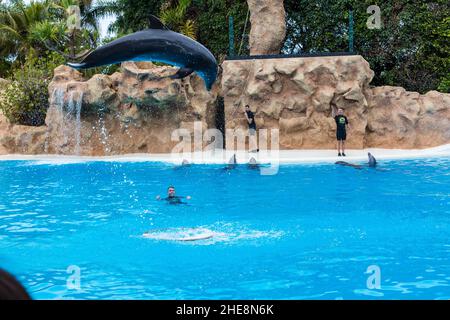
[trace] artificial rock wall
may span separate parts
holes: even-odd
[[[335,123],[332,117],[332,106],[343,108],[349,119],[348,146],[352,148],[378,147],[387,148],[425,148],[450,143],[450,95],[431,91],[424,95],[406,91],[400,87],[373,87],[369,85],[374,75],[367,61],[361,55],[345,56],[292,58],[244,60],[228,60],[223,63],[222,88],[225,104],[226,128],[233,130],[247,128],[243,107],[248,103],[255,115],[258,128],[279,129],[281,149],[326,149],[335,147]]]
[[[46,154],[109,155],[136,153],[169,153],[179,140],[171,141],[172,133],[179,128],[187,129],[190,133],[193,145],[194,121],[201,125],[196,128],[204,129],[215,127],[215,114],[217,95],[217,86],[209,93],[205,88],[202,79],[195,75],[179,80],[172,80],[166,77],[176,72],[174,67],[159,67],[149,63],[138,63],[128,62],[122,64],[120,72],[109,75],[98,74],[89,79],[83,79],[81,73],[67,66],[61,66],[55,69],[54,77],[49,86],[50,100],[44,127],[32,127],[11,125],[4,116],[0,116],[0,153]]]
[[[172,80],[166,77],[176,71],[171,67],[159,67],[149,63],[124,63],[120,71],[110,75],[95,75],[89,79],[84,79],[80,73],[66,66],[55,68],[54,78],[49,87],[50,99],[45,126],[33,127],[10,124],[4,116],[0,114],[0,154],[55,154],[110,155],[134,153],[169,153],[179,141],[172,141],[172,132],[183,127],[189,131],[193,142],[194,122],[198,122],[204,134],[206,128],[215,128],[223,114],[217,103],[219,95],[224,97],[225,128],[232,131],[241,128],[246,132],[247,126],[243,111],[244,104],[249,104],[255,113],[258,128],[279,129],[281,149],[326,149],[335,147],[335,123],[331,115],[332,105],[344,108],[351,125],[348,135],[348,148],[378,147],[383,148],[426,148],[450,143],[450,95],[431,91],[424,95],[406,91],[400,87],[373,87],[369,85],[374,75],[368,64],[361,56],[348,56],[241,60],[227,60],[222,65],[224,71],[211,92],[206,91],[202,79],[195,75],[179,80]]]

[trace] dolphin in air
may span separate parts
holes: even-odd
[[[216,59],[210,51],[201,44],[188,37],[170,30],[157,18],[151,15],[149,18],[150,28],[148,29],[124,36],[98,48],[88,54],[78,63],[68,63],[69,66],[78,69],[83,69],[119,63],[125,61],[147,61],[160,62],[179,67],[178,71],[169,78],[176,79],[180,79],[189,75],[194,71],[204,80],[206,88],[210,90],[217,77],[218,68]]]

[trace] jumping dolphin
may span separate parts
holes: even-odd
[[[356,169],[362,169],[363,166],[361,165],[354,164],[343,161],[338,161],[334,163],[336,164],[344,166],[348,166],[352,167]],[[368,166],[372,168],[375,168],[377,164],[377,162],[374,156],[369,152],[368,155]]]
[[[179,67],[178,71],[169,78],[176,79],[180,79],[186,77],[195,71],[204,80],[206,88],[210,90],[217,77],[218,68],[216,59],[210,51],[201,44],[188,37],[170,30],[155,16],[150,16],[150,28],[148,29],[124,36],[96,49],[84,57],[80,63],[68,63],[69,66],[78,69],[82,69],[118,63],[125,61],[147,61],[160,62]]]

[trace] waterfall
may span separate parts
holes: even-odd
[[[63,88],[59,87],[55,87],[52,92],[51,96],[50,97],[50,104],[56,107],[57,110],[62,113],[63,108],[64,104],[64,95],[65,91]],[[49,151],[49,140],[51,136],[51,127],[49,127],[46,132],[46,135],[44,147],[44,152],[47,154]]]
[[[65,101],[65,88],[58,87],[53,90],[51,98],[52,103],[59,114],[56,124],[59,132],[55,132],[52,134],[58,134],[60,139],[62,139],[59,148],[64,148],[70,144],[70,140],[74,140],[74,147],[73,154],[80,155],[81,131],[81,111],[83,96],[83,91],[70,91],[68,94],[67,104]]]

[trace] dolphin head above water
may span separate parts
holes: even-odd
[[[122,37],[111,42],[96,49],[89,54],[79,63],[68,63],[68,65],[76,69],[82,69],[118,63],[126,61],[147,61],[160,62],[181,68],[175,74],[169,77],[173,79],[180,79],[185,77],[195,71],[204,81],[207,89],[210,90],[216,80],[218,71],[217,61],[211,52],[201,44],[188,37],[170,30],[158,19],[154,16],[150,16],[151,28]]]
[[[369,167],[376,167],[377,163],[377,162],[374,156],[369,152],[368,153],[368,163]]]

